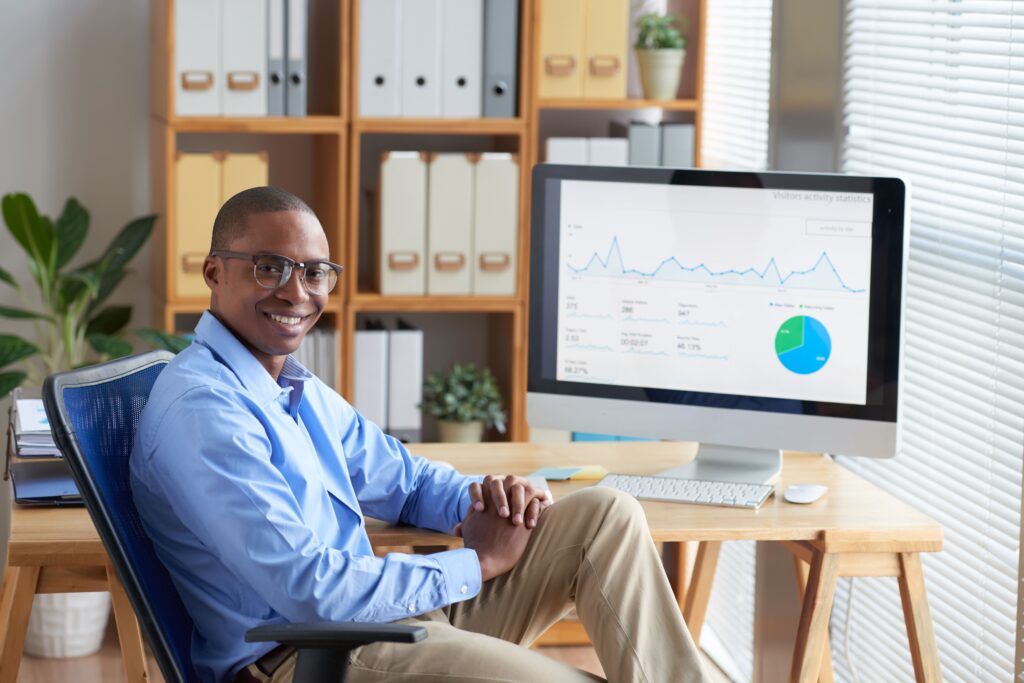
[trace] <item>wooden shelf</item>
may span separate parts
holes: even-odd
[[[427,118],[412,118],[394,117],[392,118],[357,118],[353,124],[354,132],[361,133],[440,134],[459,135],[522,135],[525,131],[525,123],[524,119],[486,118],[461,119]]]
[[[174,132],[197,133],[260,133],[283,134],[341,134],[345,131],[343,118],[336,116],[275,117],[234,118],[230,117],[180,117],[174,116],[165,122]]]
[[[679,111],[696,112],[699,108],[699,102],[695,99],[662,100],[632,99],[539,99],[537,105],[539,109],[578,109],[601,110],[659,108],[668,111]]]
[[[209,307],[210,301],[208,297],[204,298],[182,298],[178,297],[167,301],[160,302],[162,306],[175,314],[202,313]],[[336,296],[332,296],[325,305],[324,309],[324,313],[331,313],[340,314],[343,309],[343,303],[340,298]]]
[[[510,313],[520,309],[521,303],[517,297],[477,296],[388,296],[362,293],[354,295],[349,303],[351,308],[355,313],[364,312],[493,312]]]

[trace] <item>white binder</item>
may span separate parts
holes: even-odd
[[[674,168],[688,168],[694,166],[695,154],[695,125],[687,123],[669,123],[663,122],[661,126],[662,130],[662,154],[661,165]]]
[[[428,238],[427,293],[431,295],[446,294],[469,294],[472,289],[472,268],[470,262],[472,250],[472,235],[474,160],[466,153],[436,154],[428,166]]]
[[[221,9],[219,3],[208,0],[177,0],[174,4],[174,68],[175,110],[178,116],[217,116],[221,114],[220,44],[221,38]]]
[[[287,37],[286,46],[288,57],[286,67],[286,115],[291,116],[307,116],[307,63],[308,47],[307,42],[308,0],[287,0]]]
[[[422,400],[423,370],[423,331],[416,329],[403,329],[399,329],[389,332],[388,369],[388,432],[403,441],[419,441],[422,424],[422,415],[419,406]]]
[[[442,5],[440,0],[401,0],[401,43],[402,47],[401,76],[401,99],[402,115],[408,117],[439,117],[441,113],[441,27]]]
[[[589,138],[588,143],[588,161],[589,165],[610,166],[627,166],[629,159],[629,146],[626,138]]]
[[[516,245],[518,229],[519,187],[519,164],[517,155],[505,153],[483,153],[475,167],[473,290],[476,295],[514,295],[516,286]]]
[[[286,89],[285,83],[286,67],[286,7],[285,0],[268,0],[267,39],[267,116],[281,116],[285,115]]]
[[[387,410],[388,396],[388,334],[387,330],[356,330],[354,337],[354,386],[353,405],[366,419],[376,424],[382,429],[386,429],[388,422]]]
[[[268,62],[266,35],[268,15],[267,0],[222,0],[221,72],[222,92],[222,115],[227,116],[267,116],[267,78],[266,73]]]
[[[379,288],[382,295],[422,295],[425,291],[426,210],[427,175],[426,164],[420,152],[392,152],[384,153],[381,166],[379,215],[380,221]]]
[[[553,163],[583,165],[588,163],[588,152],[589,144],[587,138],[573,138],[551,137],[546,140],[546,162]]]
[[[482,42],[483,20],[483,0],[445,0],[443,4],[442,47],[442,116],[450,118],[479,118],[482,113],[483,46]]]
[[[368,0],[360,3],[359,66],[359,114],[365,117],[388,117],[401,115],[400,84],[401,47],[400,36],[400,0]]]

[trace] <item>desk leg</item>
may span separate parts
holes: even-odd
[[[664,542],[662,553],[663,562],[672,590],[676,597],[678,605],[681,611],[685,609],[688,573],[687,558],[687,542]]]
[[[920,683],[938,683],[941,679],[937,648],[926,593],[920,557],[918,553],[901,553],[899,557],[900,569],[899,586],[916,681]]]
[[[18,675],[31,610],[41,569],[37,566],[8,566],[5,572],[2,596],[0,600],[0,617],[4,625],[2,648],[0,655],[0,683],[15,683]]]
[[[108,582],[111,594],[121,653],[128,683],[144,683],[149,680],[145,656],[145,651],[138,621],[122,584],[112,566],[108,565],[106,569]]]
[[[832,662],[830,640],[827,631],[825,637],[821,668],[818,680],[819,683],[833,683],[834,679],[832,667]],[[797,586],[799,599],[803,600],[806,593],[809,569],[808,564],[795,555],[793,555],[793,561],[796,573]]]
[[[692,577],[686,593],[686,600],[683,615],[694,642],[699,644],[700,636],[706,614],[716,567],[721,547],[721,541],[704,541],[699,544]]]
[[[791,672],[791,683],[813,683],[818,680],[822,657],[828,633],[829,622],[835,591],[839,561],[835,554],[815,550],[811,562],[811,566],[804,598]]]

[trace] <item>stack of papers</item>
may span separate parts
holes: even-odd
[[[61,455],[54,442],[49,423],[41,399],[33,398],[22,398],[22,392],[17,392],[15,396],[11,418],[13,454],[19,457],[60,457]]]
[[[13,486],[15,502],[24,505],[42,505],[46,506],[81,505],[82,501],[68,466],[54,442],[50,425],[37,389],[19,389],[14,391],[8,428],[8,472]]]

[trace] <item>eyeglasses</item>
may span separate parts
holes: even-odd
[[[223,250],[213,250],[209,254],[223,258],[252,261],[254,278],[261,287],[268,289],[277,289],[284,286],[290,281],[293,272],[297,267],[302,269],[301,283],[310,295],[324,295],[333,290],[343,269],[341,265],[326,261],[297,262],[287,257],[275,254],[261,253],[254,254]]]

